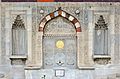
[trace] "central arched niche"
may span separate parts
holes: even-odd
[[[57,17],[53,19],[46,24],[44,28],[43,35],[43,67],[46,68],[57,68],[55,67],[60,68],[62,67],[67,68],[71,68],[69,69],[73,68],[73,69],[77,68],[77,49],[76,45],[77,47],[76,35],[76,31],[74,26],[71,22],[64,18],[59,16],[60,17]]]
[[[35,56],[32,57],[36,57],[35,64],[35,66],[33,67],[46,68],[61,67],[59,66],[57,66],[63,64],[64,62],[60,61],[60,63],[56,60],[54,60],[52,56],[54,55],[54,53],[50,54],[51,53],[43,53],[47,51],[49,52],[49,51],[45,49],[47,48],[52,51],[54,51],[55,50],[50,48],[55,48],[57,42],[58,42],[58,47],[66,47],[66,49],[68,52],[66,53],[68,56],[69,57],[72,57],[68,55],[69,54],[71,55],[71,53],[68,53],[70,51],[74,51],[76,52],[77,50],[77,58],[74,59],[76,60],[69,60],[69,63],[66,64],[72,64],[70,65],[74,64],[74,66],[70,66],[66,65],[62,67],[72,68],[75,69],[76,67],[80,69],[85,68],[85,69],[91,67],[91,65],[86,64],[84,52],[82,52],[82,51],[84,47],[83,40],[84,40],[83,38],[83,34],[80,24],[79,20],[72,15],[68,13],[60,8],[59,9],[55,11],[50,13],[44,17],[43,18],[40,22],[38,29],[36,41],[36,52]],[[65,31],[61,31],[56,27],[64,27],[61,29],[65,29]],[[59,56],[63,57],[63,59],[65,58],[68,58],[64,56],[66,55],[60,54],[62,55],[56,54]],[[87,57],[89,61],[86,62],[90,62],[92,59],[91,57]],[[64,45],[69,44],[70,47],[67,47]],[[76,53],[72,53],[74,55],[73,57],[76,57]],[[65,39],[68,38],[67,43],[66,42],[64,39]],[[75,41],[74,43],[70,44],[69,41],[71,42]],[[56,66],[56,61],[57,61],[58,65]],[[49,39],[51,41],[46,41]],[[50,56],[50,60],[48,60],[48,59]],[[71,62],[75,61],[75,63],[73,63]],[[45,66],[46,64],[50,66]],[[56,50],[60,50],[62,49],[58,49]],[[33,61],[33,59],[30,60]],[[58,25],[63,25],[61,26]],[[52,38],[55,37],[54,39]],[[48,47],[45,46],[50,46]],[[64,60],[67,61],[66,59]],[[70,30],[71,28],[71,32]],[[56,39],[57,41],[55,41]],[[88,52],[87,54],[89,54]],[[48,55],[49,57],[47,57]],[[57,57],[56,59],[58,59]],[[71,59],[73,58],[69,58]],[[59,30],[56,30],[57,29]],[[62,43],[64,44],[61,44]]]

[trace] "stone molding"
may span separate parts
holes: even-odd
[[[38,31],[43,31],[44,30],[44,26],[45,26],[47,22],[59,16],[60,16],[68,20],[73,23],[74,27],[75,25],[76,32],[81,32],[82,31],[81,28],[79,21],[73,16],[68,13],[64,11],[60,8],[59,9],[45,16],[40,23]]]

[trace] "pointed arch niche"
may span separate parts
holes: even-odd
[[[77,38],[77,50],[76,48],[77,54],[77,67],[80,67],[80,62],[82,62],[78,60],[80,60],[79,57],[80,59],[79,55],[80,57],[79,49],[80,45],[79,47],[80,34],[82,30],[81,29],[80,23],[75,17],[68,13],[62,10],[61,9],[60,7],[59,9],[45,16],[41,21],[39,25],[37,36],[37,43],[39,43],[35,45],[37,45],[36,48],[36,52],[37,50],[36,55],[36,59],[37,57],[36,62],[37,60],[36,64],[38,64],[41,69],[43,66],[43,49],[42,51],[43,45],[42,46],[43,42],[43,36],[45,35],[44,30],[47,23],[52,20],[56,18],[60,18],[58,17],[66,19],[68,21],[73,24],[74,28],[76,32],[75,34],[77,35],[75,35]]]
[[[11,34],[12,38],[12,51],[10,59],[11,59],[11,64],[14,65],[20,65],[18,64],[24,65],[26,61],[27,49],[27,30],[26,30],[24,22],[20,15],[17,15],[15,19],[13,24],[12,25],[12,31],[11,29],[12,33],[12,36]],[[19,61],[18,63],[16,62]]]
[[[13,62],[11,61],[7,61],[7,63],[15,65],[23,65],[27,66],[27,62],[28,64],[30,60],[31,62],[30,58],[31,60],[32,48],[32,16],[31,18],[32,14],[32,7],[28,7],[20,6],[21,7],[16,6],[12,6],[10,7],[6,7],[5,10],[5,30],[6,28],[5,35],[5,49],[7,49],[7,51],[5,51],[5,55],[9,56],[10,60],[13,60]],[[25,41],[27,45],[25,48],[25,52],[23,53],[24,52],[18,53],[13,52],[15,53],[12,52],[17,50],[12,50],[12,42],[13,44],[12,35],[12,31],[13,29],[16,33],[16,30],[22,31],[20,30],[27,32],[25,33],[24,33],[26,37],[25,36]],[[13,27],[13,24],[15,24],[15,20],[17,17],[17,22],[18,24],[15,25],[17,28]],[[18,26],[16,26],[20,24],[19,23],[23,25],[20,25],[20,27],[18,30]],[[23,61],[27,61],[25,62],[21,62],[21,60]],[[21,41],[24,36],[20,39]],[[22,28],[21,26],[25,26],[23,27]],[[5,60],[6,62],[6,59],[2,59]],[[21,35],[23,35],[22,33]],[[14,61],[15,59],[15,63]],[[20,55],[17,55],[18,54]]]

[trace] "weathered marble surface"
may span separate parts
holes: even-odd
[[[55,77],[55,69],[48,69],[34,70],[25,70],[25,72],[26,76],[27,74],[26,79],[37,79],[38,77],[42,79],[42,76],[43,78],[45,74],[45,79],[82,79],[80,78],[85,79],[109,79],[107,78],[112,79],[119,79],[120,77],[119,75],[120,73],[119,71],[120,69],[119,65],[113,65],[101,66],[97,66],[96,64],[96,69],[94,70],[84,70],[70,69],[65,69],[65,76],[63,77]]]
[[[47,74],[46,79],[81,79],[79,78],[86,79],[119,79],[120,77],[120,64],[119,66],[120,60],[119,48],[120,46],[120,38],[119,40],[120,34],[120,30],[119,26],[120,20],[120,3],[26,3],[0,3],[0,77],[5,77],[0,79],[36,79],[44,77],[44,73],[46,76]],[[77,34],[79,42],[79,47],[77,51],[79,51],[77,60],[79,68],[81,67],[81,69],[76,69],[72,70],[72,69],[65,68],[65,77],[55,77],[55,73],[54,70],[56,69],[40,69],[40,67],[43,67],[43,63],[42,44],[42,34],[38,32],[38,29],[40,21],[48,14],[58,9],[58,7],[62,7],[63,10],[69,13],[77,18],[80,22],[82,28],[82,32]],[[25,24],[28,32],[28,51],[26,64],[18,66],[16,64],[15,66],[11,65],[11,60],[9,59],[11,55],[12,52],[11,47],[12,40],[11,39],[11,25],[16,14],[23,14]],[[110,63],[107,65],[99,65],[98,63],[94,63],[93,59],[94,55],[93,42],[93,33],[95,24],[99,15],[104,15],[105,20],[108,25],[108,33],[109,31],[108,38],[109,38],[108,45],[108,52],[112,54],[110,56],[111,58]],[[80,13],[76,14],[76,10],[80,10]],[[91,67],[96,69],[95,70],[91,70],[90,71]],[[85,70],[80,70],[84,68]],[[31,70],[26,70],[28,69],[33,69]],[[40,11],[43,10],[43,13]]]

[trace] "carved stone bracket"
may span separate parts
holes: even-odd
[[[10,57],[11,61],[11,64],[14,65],[25,65],[25,64],[27,57],[25,56],[12,56]]]
[[[97,64],[101,65],[105,65],[111,63],[110,60],[111,62],[111,57],[109,56],[94,56],[94,62]]]

